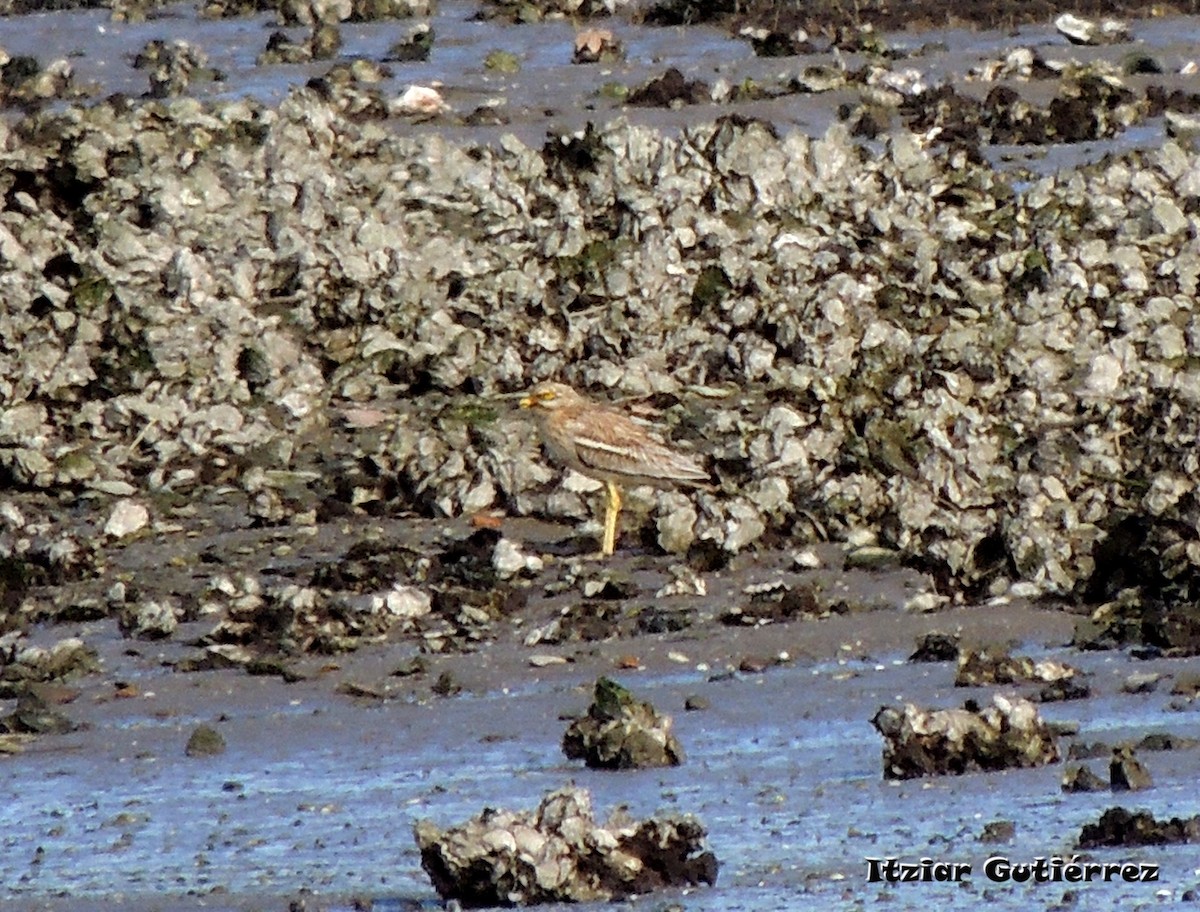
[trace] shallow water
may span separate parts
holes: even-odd
[[[470,817],[486,806],[533,807],[544,793],[572,781],[591,790],[599,817],[623,803],[636,815],[678,811],[698,814],[723,865],[718,888],[693,891],[682,901],[689,910],[820,908],[845,900],[947,906],[987,890],[1003,909],[1058,901],[1066,885],[989,884],[978,871],[991,853],[1026,861],[1040,855],[1069,854],[1082,826],[1116,803],[1161,815],[1193,814],[1200,750],[1142,754],[1156,787],[1134,796],[1060,794],[1062,766],[890,784],[880,777],[880,741],[868,721],[880,705],[905,700],[944,707],[987,694],[984,689],[955,689],[949,664],[908,665],[899,653],[854,660],[797,661],[762,674],[710,681],[711,671],[689,665],[665,674],[622,676],[640,694],[672,714],[689,759],[681,768],[612,774],[589,771],[563,759],[558,746],[565,723],[558,716],[584,709],[593,675],[566,666],[476,695],[426,702],[369,703],[337,696],[321,678],[289,686],[233,671],[141,676],[142,700],[101,702],[89,692],[93,730],[39,741],[28,754],[0,760],[0,875],[8,910],[65,904],[156,908],[245,908],[280,907],[280,898],[309,888],[332,899],[354,895],[380,900],[384,909],[406,902],[436,903],[410,834],[413,821],[426,815],[445,825]],[[1146,666],[1116,654],[1068,655],[1091,672],[1097,697],[1043,707],[1047,718],[1081,722],[1085,739],[1115,741],[1158,730],[1200,736],[1200,716],[1165,712],[1167,693],[1133,696],[1117,691],[1125,675]],[[1163,866],[1159,885],[1095,884],[1076,887],[1090,909],[1151,900],[1157,888],[1176,896],[1197,882],[1194,846],[1092,852],[1098,860],[1152,861]],[[974,862],[976,875],[967,886],[867,884],[865,858],[890,856]],[[216,720],[230,747],[216,758],[187,759],[182,747],[195,723]],[[984,824],[997,818],[1016,823],[1015,842],[997,847],[977,843]],[[684,714],[681,701],[694,692],[712,701],[709,711]],[[115,638],[106,651],[107,677],[124,661]],[[1200,661],[1157,663],[1174,674]],[[633,902],[638,908],[660,908],[663,896]]]
[[[676,66],[690,79],[738,84],[749,78],[765,86],[780,85],[808,65],[843,63],[852,70],[870,62],[861,55],[824,52],[789,58],[757,59],[747,42],[705,25],[684,28],[639,26],[622,19],[600,20],[627,47],[627,61],[616,65],[571,65],[575,25],[564,20],[522,25],[473,21],[483,4],[467,0],[445,0],[430,21],[436,37],[428,62],[388,63],[393,75],[378,86],[390,98],[413,84],[439,86],[457,117],[395,124],[403,132],[436,132],[454,141],[490,143],[509,133],[532,145],[541,145],[548,132],[568,131],[618,116],[671,131],[735,111],[773,121],[779,128],[821,135],[837,118],[838,105],[859,100],[856,88],[813,95],[792,95],[735,105],[704,104],[671,109],[626,107],[610,99],[602,89],[611,82],[634,88]],[[280,101],[290,89],[326,72],[335,61],[263,66],[254,63],[277,27],[272,14],[222,20],[199,19],[192,4],[166,6],[159,17],[143,23],[113,23],[104,10],[35,14],[5,19],[1,44],[12,54],[32,54],[44,62],[66,55],[95,99],[117,92],[140,96],[148,87],[146,73],[132,69],[134,57],[149,40],[182,39],[202,49],[226,78],[218,82],[194,82],[189,92],[203,98],[251,97],[271,105]],[[1070,46],[1049,24],[993,31],[954,29],[886,35],[889,45],[912,53],[891,66],[919,71],[931,86],[950,80],[968,93],[985,94],[995,83],[962,82],[964,73],[984,60],[999,57],[1017,47],[1033,47],[1047,60],[1121,61],[1133,51],[1152,54],[1164,68],[1165,75],[1128,79],[1135,89],[1152,81],[1171,89],[1200,92],[1200,77],[1175,75],[1185,63],[1199,59],[1200,17],[1169,17],[1135,22],[1135,43],[1102,49]],[[986,150],[996,166],[1028,168],[1039,175],[1076,166],[1122,150],[1153,147],[1165,140],[1162,122],[1151,122],[1105,142]],[[387,20],[340,26],[344,42],[338,60],[362,57],[378,60],[419,20]],[[511,51],[520,59],[521,71],[511,76],[486,70],[482,61],[491,50]],[[500,126],[463,124],[459,118],[481,107],[493,109],[508,121]],[[1058,83],[1009,81],[1009,85],[1035,98]],[[306,28],[283,29],[296,40],[305,37]]]

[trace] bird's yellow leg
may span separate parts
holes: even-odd
[[[622,503],[620,491],[616,483],[610,480],[606,482],[607,494],[606,514],[604,535],[601,552],[602,556],[610,556],[614,553],[617,529],[618,518]]]

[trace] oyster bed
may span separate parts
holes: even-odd
[[[865,530],[954,586],[995,593],[1020,580],[1025,594],[1078,594],[1093,580],[1098,548],[1121,523],[1139,523],[1172,582],[1186,586],[1200,557],[1195,490],[1200,375],[1195,295],[1200,266],[1194,223],[1200,180],[1197,152],[1176,142],[1022,186],[965,153],[929,148],[913,134],[889,135],[880,154],[865,152],[838,126],[816,141],[733,116],[674,135],[619,123],[529,146],[458,147],[433,136],[401,137],[310,89],[297,89],[275,110],[252,103],[114,102],[30,115],[4,129],[5,209],[0,216],[4,405],[0,418],[0,462],[11,489],[49,494],[5,515],[7,553],[22,561],[22,529],[63,526],[62,500],[101,529],[117,498],[141,498],[157,523],[207,490],[238,487],[257,523],[314,523],[332,512],[456,517],[488,510],[574,521],[589,515],[585,485],[558,486],[526,427],[495,397],[551,376],[620,396],[650,397],[678,439],[701,441],[722,482],[719,493],[657,493],[635,521],[649,545],[727,555]],[[106,539],[89,536],[42,560],[49,576],[94,573]]]

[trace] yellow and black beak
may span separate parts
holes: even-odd
[[[532,408],[551,401],[555,399],[557,395],[555,391],[551,389],[541,389],[524,396],[520,401],[520,407],[524,409]]]

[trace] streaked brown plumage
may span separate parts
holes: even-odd
[[[530,409],[537,419],[550,457],[584,475],[604,482],[607,490],[606,519],[601,554],[608,556],[614,553],[618,517],[621,507],[620,485],[649,485],[667,487],[679,484],[704,486],[710,477],[696,458],[671,449],[652,431],[616,408],[586,398],[565,384],[546,382],[535,387],[519,402],[522,408]]]

